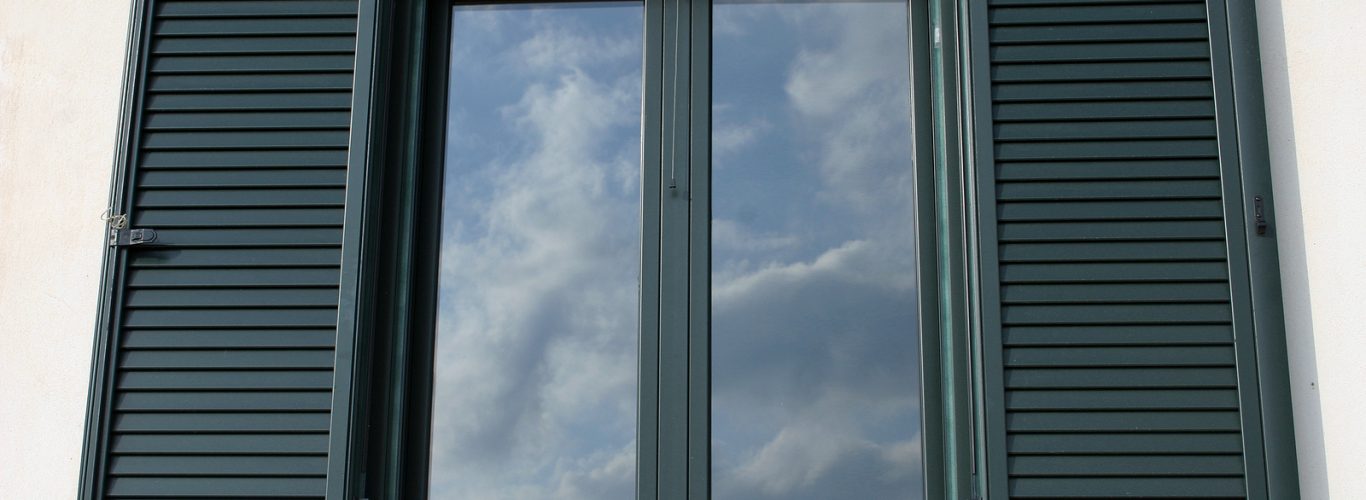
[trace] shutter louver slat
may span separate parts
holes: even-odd
[[[999,365],[985,367],[997,388],[987,393],[986,406],[1000,408],[1000,416],[987,419],[990,452],[1001,459],[990,480],[1002,498],[1244,498],[1248,495],[1238,343],[1233,334],[1236,302],[1231,290],[1224,183],[1207,3],[1188,0],[982,0],[973,14],[990,61],[974,70],[978,88],[990,96],[978,106],[979,130],[991,135],[981,147],[982,211],[993,217],[981,228],[995,247],[983,248],[986,265],[995,266],[987,307],[998,341]]]
[[[128,248],[120,284],[122,290],[110,374],[109,405],[96,498],[272,498],[319,499],[324,498],[335,353],[341,239],[358,3],[344,0],[163,0],[152,3],[139,87],[142,98],[134,134],[137,150],[127,193],[131,226],[157,229],[156,244]]]

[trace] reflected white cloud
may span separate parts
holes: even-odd
[[[603,8],[509,10],[459,7],[455,13],[450,135],[444,203],[430,494],[433,499],[629,499],[634,489],[640,102],[640,6],[614,6]]]
[[[713,94],[718,101],[713,141],[720,141],[720,152],[714,154],[713,287],[713,496],[719,500],[866,498],[889,499],[921,498],[913,213],[905,11],[902,4],[870,3],[718,4]],[[743,135],[749,123],[765,123],[763,134]]]
[[[715,497],[729,499],[919,498],[919,452],[911,184],[906,61],[893,47],[905,46],[905,8],[898,4],[735,4],[717,6],[717,42],[745,49],[717,51],[713,268]],[[640,115],[640,6],[505,10],[463,7],[456,15],[444,217],[431,488],[433,499],[614,499],[634,495]]]

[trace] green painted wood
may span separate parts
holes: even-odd
[[[1196,389],[1127,389],[1085,390],[1021,390],[1012,388],[1007,394],[1004,406],[1008,411],[1070,411],[1080,413],[1089,413],[1118,410],[1144,410],[1163,411],[1186,410],[1236,410],[1239,406],[1236,390]],[[1006,449],[1009,453],[1048,449],[1052,446],[1068,446],[1065,441],[1052,442],[1056,436],[1039,436],[1023,433],[1009,433]],[[1142,444],[1143,439],[1156,436],[1141,435],[1134,437],[1125,437],[1123,442],[1132,445]],[[1091,440],[1098,449],[1106,449],[1106,440],[1102,437]],[[1237,446],[1239,436],[1235,434],[1224,439],[1236,444],[1226,444],[1225,448]],[[1124,447],[1117,443],[1112,452],[1122,452]],[[1030,447],[1023,450],[1016,445],[1029,442]],[[1198,440],[1199,436],[1192,433],[1191,440]],[[1200,452],[1201,448],[1194,448],[1191,453]],[[1132,453],[1142,453],[1135,448]]]
[[[1124,182],[1096,181],[1022,182],[1003,181],[999,183],[999,200],[1004,201],[1106,200],[1166,200],[1189,199],[1219,199],[1219,182],[1215,180],[1151,180],[1143,179]],[[1141,150],[1136,149],[1132,154],[1141,154]]]
[[[330,391],[123,391],[115,400],[114,408],[120,412],[137,412],[156,411],[167,412],[190,411],[225,411],[258,413],[263,412],[312,412],[329,410],[331,402]],[[176,450],[174,441],[167,443],[168,450]],[[195,455],[194,450],[185,450],[187,455]],[[230,442],[232,438],[224,438],[224,442]],[[302,449],[297,452],[312,452]],[[283,452],[295,451],[287,448]]]
[[[345,54],[271,55],[167,55],[158,57],[150,69],[151,73],[166,74],[284,73],[302,73],[348,71],[354,63],[354,55]]]
[[[249,131],[183,132],[172,132],[168,131],[148,132],[144,138],[144,147],[150,150],[174,150],[197,149],[226,150],[301,149],[313,149],[318,147],[333,148],[346,148],[348,136],[345,130],[331,131],[287,130],[289,131]]]
[[[1046,142],[1014,142],[1002,140],[997,143],[996,152],[999,161],[1048,161],[1103,160],[1137,158],[1143,159],[1162,158],[1211,158],[1217,154],[1217,142],[1211,139],[1201,139],[1197,134],[1196,138],[1180,140],[1129,140]],[[1148,137],[1135,137],[1132,139],[1148,139]],[[193,147],[192,143],[182,147]]]
[[[993,85],[992,96],[998,102],[1059,101],[1093,101],[1159,99],[1192,99],[1213,97],[1212,85],[1205,81],[1188,81],[1122,82],[1054,83],[1004,83]]]
[[[1023,433],[1078,432],[1133,432],[1137,433],[1158,432],[1237,432],[1241,425],[1238,412],[1234,411],[1125,411],[1095,412],[1080,414],[1075,412],[1020,411],[1007,414],[1006,424],[1011,431]],[[1013,470],[1012,473],[1027,473],[1048,474],[1048,469],[1041,467],[1037,470]],[[1113,471],[1112,475],[1141,474],[1141,469],[1129,471],[1118,469]],[[1119,457],[1113,461],[1121,463],[1126,460],[1133,462],[1139,462],[1143,457]]]
[[[118,249],[112,267],[108,330],[103,336],[100,382],[92,398],[92,422],[81,498],[324,498],[332,408],[343,214],[351,123],[351,101],[358,4],[353,0],[149,0],[138,4],[137,55],[130,62],[130,103],[125,120],[129,142],[113,204],[136,227],[157,229],[156,243]]]
[[[1002,267],[1001,283],[1047,283],[1164,282],[1181,283],[1219,281],[1227,279],[1228,271],[1226,266],[1218,262],[1147,262],[1073,263],[1062,262],[1043,264],[1010,264]]]
[[[267,0],[201,1],[185,0],[167,0],[160,3],[157,10],[158,17],[164,19],[188,17],[192,18],[201,17],[301,17],[332,16],[355,16],[357,12],[357,5],[355,1],[335,0],[295,0],[289,1]]]
[[[1016,142],[1035,141],[1048,142],[1074,140],[1117,140],[1141,138],[1146,139],[1214,138],[1216,133],[1214,120],[1171,120],[1142,122],[1122,121],[1106,121],[1083,123],[1064,122],[1020,123],[1001,124],[996,127],[995,135],[998,142]]]
[[[1221,220],[1116,221],[1002,222],[1000,238],[1002,242],[1052,242],[1118,240],[1206,240],[1219,238],[1223,234]]]
[[[247,208],[266,207],[270,208],[283,207],[295,207],[342,206],[344,189],[340,188],[284,189],[225,189],[208,190],[200,189],[152,189],[144,190],[137,199],[138,208],[157,207],[230,207]]]
[[[1244,481],[1237,477],[1194,477],[1177,480],[1162,478],[1063,478],[1013,479],[1010,484],[1010,494],[1012,498],[1103,498],[1122,497],[1145,498],[1244,498],[1246,494]]]
[[[314,36],[355,36],[357,23],[356,16],[260,19],[252,18],[197,19],[180,19],[174,18],[158,19],[153,26],[158,37],[248,36],[279,35]],[[288,3],[283,0],[279,3]]]
[[[151,47],[154,54],[190,54],[194,55],[215,54],[257,54],[328,53],[346,54],[354,52],[356,40],[353,36],[274,37],[258,37],[249,39],[215,36],[164,38],[156,40]]]
[[[332,355],[329,349],[280,349],[262,350],[252,349],[216,350],[128,349],[121,359],[123,368],[127,370],[167,370],[190,369],[219,370],[329,369]]]
[[[329,390],[332,383],[332,373],[328,370],[293,371],[273,370],[264,370],[240,373],[217,371],[187,370],[162,370],[158,371],[127,371],[118,379],[118,386],[125,390],[181,390],[185,389],[226,390]]]
[[[1132,367],[1139,366],[1162,367],[1191,366],[1234,366],[1234,352],[1230,346],[1154,346],[1088,347],[1054,346],[1050,347],[1012,347],[1005,350],[1006,367],[1047,367],[1054,368],[1104,366],[1109,367]]]
[[[255,270],[202,268],[198,269],[137,269],[129,273],[129,287],[153,287],[183,288],[298,287],[337,286],[338,274],[334,269],[303,269],[275,268]]]
[[[173,454],[178,455],[263,454],[320,454],[326,451],[326,434],[303,434],[286,435],[272,434],[121,434],[114,439],[113,452],[117,454]]]
[[[1087,5],[1134,4],[1136,0],[989,0],[988,4],[992,6],[1008,7],[1009,6],[1062,6]],[[1136,3],[1153,4],[1182,3],[1189,3],[1193,0],[1140,0]]]
[[[278,73],[209,75],[199,74],[179,74],[151,75],[148,79],[148,91],[153,92],[246,92],[269,91],[337,91],[350,89],[352,82],[352,74],[339,71],[332,73],[279,74]]]
[[[1156,4],[1088,6],[1084,5],[1063,9],[1053,8],[1046,6],[1012,7],[1001,6],[989,12],[989,21],[994,25],[1037,25],[1125,23],[1163,21],[1203,21],[1205,17],[1204,5],[1199,1],[1176,4]]]
[[[187,457],[183,456],[146,456],[131,455],[116,457],[111,463],[111,476],[157,476],[161,475],[198,477],[227,476],[296,476],[300,477],[321,476],[325,473],[326,458],[319,456],[208,456]],[[218,414],[234,420],[250,421],[251,414]]]
[[[1227,60],[1229,48],[1222,0],[975,0],[968,14],[974,57],[977,192],[980,199],[983,321],[987,482],[989,498],[1281,498],[1267,494],[1259,382],[1246,259],[1248,237],[1242,187]]]
[[[313,498],[312,492],[320,490],[324,487],[324,478],[280,478],[276,477],[236,478],[199,477],[193,478],[173,477],[161,478],[115,477],[110,482],[107,497],[112,498],[172,498],[203,497],[197,493],[204,491],[212,491],[224,495],[220,498]]]
[[[1244,465],[1241,459],[1235,455],[1184,456],[1162,455],[1109,456],[1104,455],[1074,455],[1070,456],[1017,456],[1010,459],[1012,474],[1018,477],[1048,477],[1060,469],[1076,471],[1077,476],[1141,477],[1146,476],[1160,477],[1223,476],[1235,477],[1242,474]],[[1237,421],[1236,413],[1231,419]],[[1177,414],[1185,417],[1190,414]]]
[[[1101,242],[1082,241],[1078,242],[1016,243],[1000,245],[1000,261],[1013,263],[1026,262],[1107,262],[1214,261],[1223,259],[1226,252],[1222,240],[1203,241],[1175,241],[1153,242],[1149,241]]]
[[[341,209],[323,208],[275,209],[242,208],[230,208],[226,209],[147,209],[136,214],[135,224],[157,227],[221,228],[232,227],[312,227],[333,225],[341,215]],[[319,256],[319,260],[335,262],[335,259],[324,260]]]
[[[1230,325],[1169,325],[1064,325],[1014,326],[1002,328],[1004,346],[1166,346],[1217,345],[1232,343],[1232,329]]]
[[[995,44],[1026,44],[1049,43],[1066,44],[1108,42],[1173,41],[1206,40],[1208,36],[1208,25],[1203,22],[1169,22],[1167,23],[1130,23],[1110,25],[1017,26],[992,27],[990,31],[991,41]]]
[[[1223,283],[1157,284],[1080,284],[1008,285],[1002,287],[1002,304],[1064,304],[1069,305],[1095,303],[1125,304],[1148,303],[1190,304],[1199,303],[1228,303],[1230,294],[1228,285]]]
[[[1070,222],[1093,221],[1201,220],[1217,220],[1222,218],[1222,205],[1216,200],[1176,200],[1172,201],[1158,200],[1144,201],[1072,201],[1017,203],[1006,202],[998,204],[998,219],[1003,222]]]
[[[1182,100],[1117,99],[1113,100],[1072,102],[1058,98],[1058,102],[1020,102],[1004,101],[996,104],[992,107],[995,112],[993,119],[995,123],[1018,121],[1110,121],[1120,119],[1169,119],[1214,118],[1214,105],[1207,100],[1194,99]]]
[[[1173,60],[1187,60],[1207,57],[1210,49],[1208,43],[1201,41],[1188,41],[1184,42],[1158,42],[1123,44],[1072,44],[1067,51],[1060,51],[1050,45],[1015,45],[995,47],[990,52],[992,60],[999,63],[1038,63],[1078,61],[1093,62]]]
[[[1142,434],[1124,433],[1109,434],[1103,433],[1034,435],[1026,434],[1012,436],[1011,453],[1015,455],[1040,454],[1164,454],[1178,455],[1189,454],[1231,454],[1241,452],[1241,440],[1236,432],[1209,432],[1196,434],[1190,433],[1146,433]]]
[[[1006,369],[1005,382],[1007,387],[1043,389],[1153,388],[1227,388],[1236,387],[1236,373],[1232,368],[1177,367],[1138,368],[1073,368],[1063,367]]]
[[[236,329],[229,332],[182,329],[169,329],[147,330],[129,329],[125,331],[124,347],[130,349],[151,349],[166,350],[189,349],[222,349],[245,348],[307,349],[332,347],[335,335],[332,330],[323,328],[309,329]]]
[[[234,111],[257,110],[282,111],[323,110],[350,111],[351,93],[344,91],[324,92],[256,93],[250,94],[169,93],[164,93],[148,96],[146,108],[150,111],[214,111],[223,110]]]
[[[340,250],[336,248],[320,247],[290,248],[267,248],[247,247],[245,248],[191,248],[180,250],[164,250],[148,249],[130,258],[130,264],[135,267],[149,268],[156,267],[172,268],[210,266],[223,268],[264,267],[331,267],[340,254]],[[283,209],[274,211],[290,213],[292,209]],[[155,227],[154,223],[145,224]]]
[[[319,129],[349,129],[349,113],[341,111],[293,112],[257,111],[255,112],[232,112],[198,113],[192,112],[170,113],[149,113],[144,124],[148,130],[162,130],[185,131],[189,130],[252,129],[285,129],[296,130]]]
[[[131,291],[128,295],[128,308],[216,308],[233,309],[247,307],[270,308],[325,307],[336,307],[336,298],[337,292],[335,288],[304,288],[302,289],[274,289],[246,291],[233,289],[168,290],[142,289]]]
[[[161,151],[149,152],[143,155],[143,167],[149,170],[163,168],[194,169],[242,168],[305,168],[309,167],[330,168],[342,168],[346,166],[346,151],[341,149],[315,149],[308,150],[232,151]],[[265,99],[261,105],[265,106],[272,104],[272,99]],[[273,95],[266,95],[262,97],[273,97]]]

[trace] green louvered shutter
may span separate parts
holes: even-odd
[[[990,498],[1268,498],[1248,271],[1247,238],[1258,238],[1243,207],[1253,205],[1254,193],[1242,193],[1222,0],[973,0],[969,13],[978,180],[987,484]]]
[[[128,214],[130,227],[155,229],[154,243],[119,248],[110,262],[107,318],[97,357],[97,385],[93,393],[82,490],[82,498],[322,498],[324,494],[337,316],[340,252],[357,18],[355,1],[273,0],[151,0],[137,6],[143,14],[135,43],[123,188],[116,196],[118,211]]]

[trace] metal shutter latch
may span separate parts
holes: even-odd
[[[155,242],[157,238],[157,234],[155,230],[148,228],[129,228],[127,215],[121,214],[112,214],[108,210],[101,217],[109,227],[109,246],[123,247]]]

